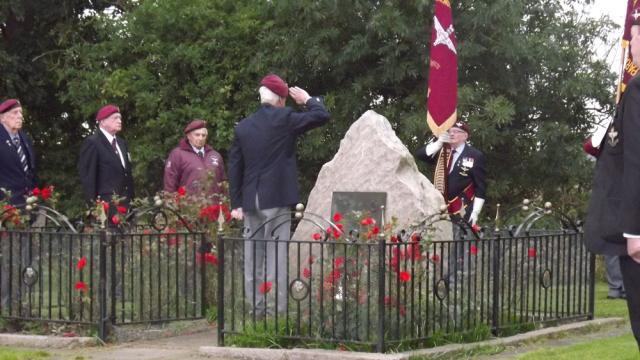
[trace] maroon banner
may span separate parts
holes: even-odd
[[[631,54],[628,47],[632,36],[632,27],[636,24],[640,24],[640,0],[628,0],[624,29],[622,40],[622,46],[623,54],[622,61],[624,61],[624,65],[621,72],[621,76],[619,83],[617,97],[616,101],[618,102],[622,93],[624,92],[628,83],[638,72],[638,67],[633,63]],[[636,27],[633,32],[640,31],[640,25],[635,25]]]
[[[432,133],[436,136],[449,129],[456,122],[457,92],[457,52],[456,48],[457,42],[454,32],[450,0],[436,0],[430,48],[430,61],[427,96],[427,123]]]

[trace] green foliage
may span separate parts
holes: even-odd
[[[373,109],[387,117],[403,142],[413,151],[427,140],[425,100],[433,1],[302,0],[298,1],[202,0],[95,1],[67,0],[46,6],[35,0],[5,1],[0,2],[1,23],[0,70],[3,74],[0,96],[18,96],[25,104],[28,131],[34,136],[39,157],[41,184],[53,184],[64,194],[62,208],[68,213],[80,213],[82,201],[75,166],[80,139],[92,131],[94,114],[103,103],[114,102],[121,107],[125,120],[123,136],[130,144],[138,195],[148,196],[160,189],[164,159],[181,136],[182,127],[194,117],[208,120],[212,145],[224,155],[230,145],[234,123],[258,108],[256,90],[260,77],[271,71],[281,74],[292,85],[300,85],[313,94],[324,94],[333,119],[326,127],[307,133],[297,146],[303,195],[310,191],[320,167],[334,155],[347,128],[366,110]],[[592,167],[580,150],[590,128],[613,114],[614,76],[603,61],[594,60],[594,44],[619,35],[611,20],[590,18],[576,10],[588,0],[471,0],[453,2],[454,22],[459,43],[459,117],[471,123],[471,143],[484,151],[488,158],[489,188],[486,216],[493,214],[497,202],[508,208],[525,197],[549,200],[562,209],[570,209],[578,216],[582,215]]]

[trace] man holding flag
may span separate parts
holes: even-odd
[[[619,102],[613,122],[606,128],[606,135],[585,145],[585,151],[591,146],[592,154],[598,157],[594,173],[593,188],[587,213],[584,236],[586,246],[593,253],[619,257],[621,272],[626,295],[632,331],[640,349],[640,159],[638,155],[640,151],[640,76],[635,76],[640,65],[640,35],[638,29],[640,22],[640,0],[629,0],[623,40],[623,47],[628,43],[629,52],[619,90]]]

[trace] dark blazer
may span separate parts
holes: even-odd
[[[594,253],[612,255],[626,255],[626,241],[621,233],[640,235],[640,77],[635,77],[629,83],[623,95],[613,122],[607,132],[600,147],[601,151],[595,166],[592,192],[589,204],[585,227],[584,239],[588,249]]]
[[[451,200],[457,196],[461,196],[463,202],[466,206],[470,205],[473,199],[464,195],[463,191],[469,184],[473,183],[475,190],[475,196],[484,199],[486,198],[486,162],[483,153],[466,143],[465,147],[453,166],[452,170],[447,177],[447,200]],[[415,158],[435,165],[439,152],[436,153],[432,156],[427,156],[426,151],[426,145],[415,151]],[[466,217],[470,216],[472,208],[466,211]]]
[[[95,133],[84,140],[81,147],[78,165],[78,170],[83,187],[86,201],[93,202],[99,195],[101,199],[109,201],[112,195],[116,194],[121,197],[125,197],[130,200],[134,197],[134,187],[132,175],[132,166],[128,149],[126,142],[121,138],[116,136],[117,143],[123,154],[126,167],[124,169],[118,155],[114,152],[112,147],[102,132],[98,129]]]
[[[302,112],[295,112],[289,107],[279,108],[264,104],[254,113],[236,124],[234,141],[229,153],[229,174],[231,202],[233,208],[242,207],[245,211],[256,209],[255,199],[258,194],[260,209],[266,209],[290,206],[299,202],[296,159],[296,139],[298,135],[324,124],[329,120],[330,116],[319,98],[313,97],[306,102],[307,110]]]
[[[9,134],[2,124],[0,124],[0,160],[0,187],[12,192],[12,196],[9,203],[16,205],[20,205],[25,203],[25,197],[36,185],[36,166],[35,155],[32,143],[30,139],[23,131],[19,131],[18,134],[21,140],[21,145],[26,156],[29,167],[29,171],[25,174],[17,154],[17,149],[13,143]],[[0,200],[4,195],[0,193]]]

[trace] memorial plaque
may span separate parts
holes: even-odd
[[[387,192],[332,192],[331,215],[340,212],[343,216],[344,220],[342,222],[347,232],[350,229],[357,229],[359,225],[355,222],[358,216],[371,216],[376,222],[376,224],[382,224],[382,206],[386,208]]]

